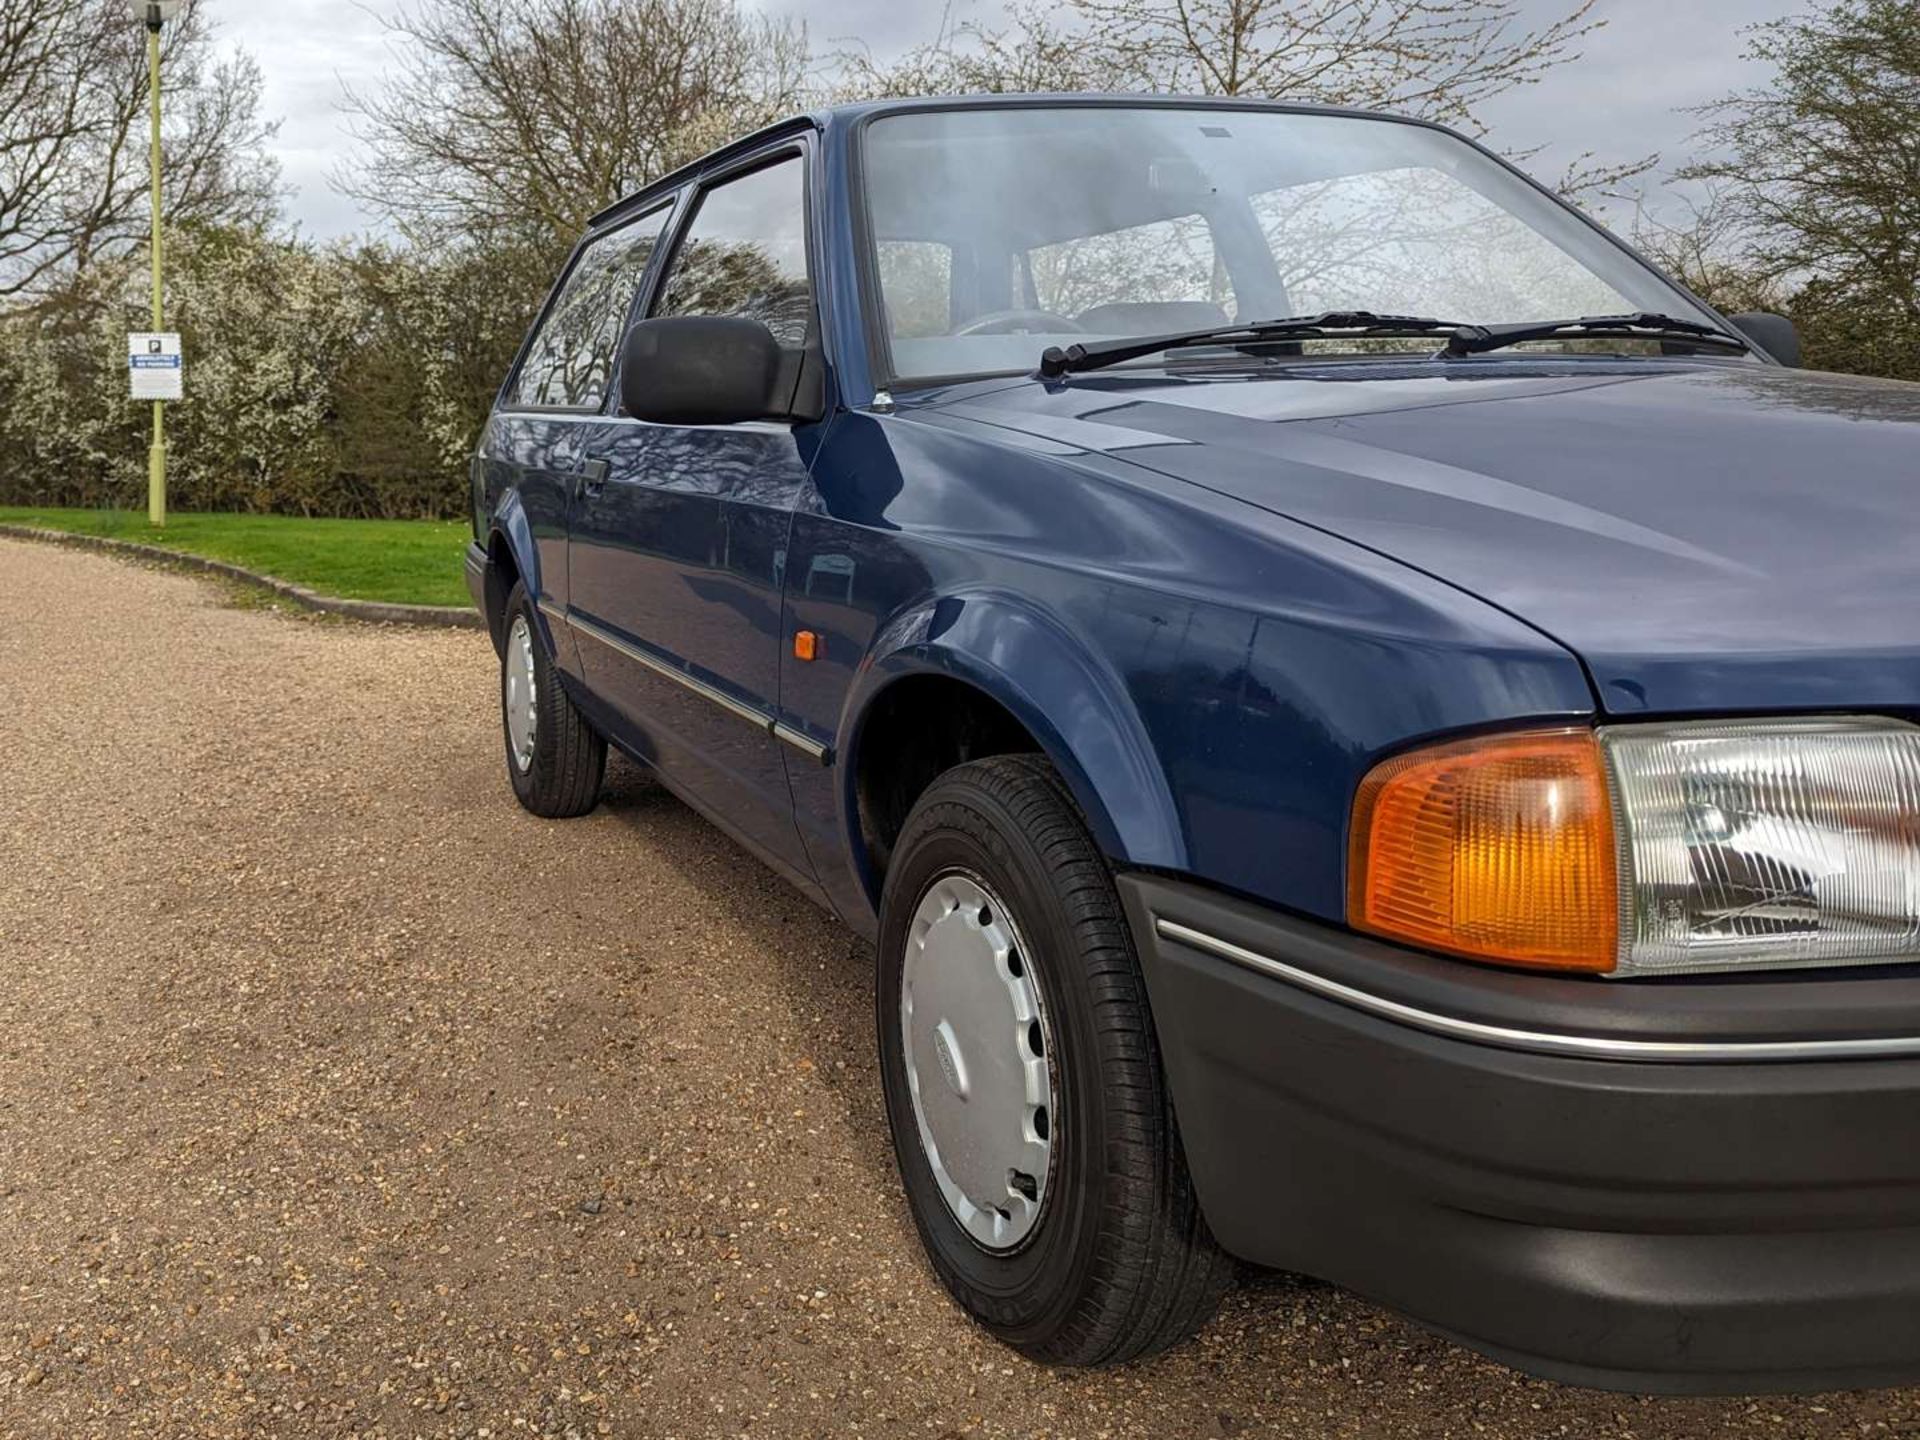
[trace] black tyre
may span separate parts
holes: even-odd
[[[1211,1315],[1233,1272],[1201,1215],[1186,1167],[1155,1042],[1142,977],[1111,874],[1063,783],[1043,758],[1021,755],[968,763],[939,777],[917,804],[893,853],[882,902],[877,1009],[883,1082],[895,1149],[912,1212],[935,1272],[961,1306],[989,1331],[1037,1361],[1073,1365],[1114,1365],[1164,1348],[1190,1335]]]
[[[570,818],[586,814],[597,805],[606,763],[606,743],[573,705],[542,646],[535,609],[523,585],[516,583],[505,604],[501,653],[501,709],[507,771],[516,796],[529,812],[547,818]]]

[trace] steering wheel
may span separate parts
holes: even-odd
[[[1045,310],[1034,308],[1015,308],[990,312],[976,318],[952,332],[956,336],[974,336],[1030,334],[1088,333],[1072,319]]]

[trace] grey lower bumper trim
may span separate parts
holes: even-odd
[[[1157,915],[1154,926],[1161,939],[1197,950],[1358,1011],[1447,1038],[1506,1049],[1585,1059],[1666,1063],[1736,1063],[1878,1059],[1920,1056],[1920,1035],[1792,1041],[1653,1041],[1532,1031],[1487,1024],[1414,1007],[1350,986]]]

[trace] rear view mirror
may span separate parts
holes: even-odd
[[[1794,323],[1785,317],[1763,312],[1754,312],[1729,317],[1732,323],[1742,334],[1783,365],[1798,369],[1803,363],[1801,339]]]
[[[633,327],[624,346],[621,393],[625,414],[654,423],[682,425],[722,425],[751,420],[814,420],[824,411],[817,398],[819,360],[806,349],[783,349],[763,321],[741,316],[681,316],[643,320]]]

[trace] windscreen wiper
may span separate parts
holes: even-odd
[[[1633,314],[1589,317],[1568,320],[1490,325],[1467,325],[1456,328],[1442,354],[1453,359],[1488,352],[1531,341],[1614,337],[1681,340],[1743,352],[1749,349],[1747,342],[1717,327],[1658,313],[1642,312]]]
[[[1415,337],[1436,332],[1460,332],[1461,322],[1414,316],[1380,315],[1365,311],[1331,311],[1316,315],[1228,325],[1187,332],[1046,349],[1041,358],[1038,371],[1042,378],[1057,378],[1068,373],[1095,370],[1168,350],[1213,345],[1245,348],[1287,339]]]

